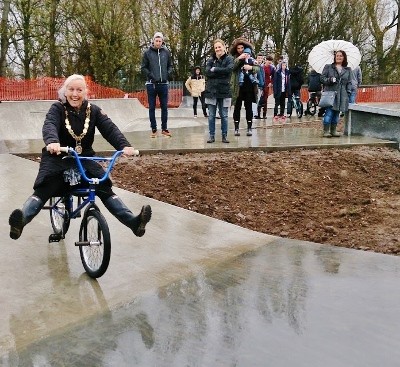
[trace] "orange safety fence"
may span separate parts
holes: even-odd
[[[57,92],[66,78],[53,78],[47,77],[29,80],[22,80],[0,77],[0,101],[16,101],[39,100],[56,100],[58,97]],[[358,89],[357,102],[400,102],[400,85],[394,84],[382,85],[362,86]],[[136,98],[146,107],[148,107],[147,96],[146,90],[137,91],[128,93],[116,88],[105,87],[93,81],[90,77],[86,77],[89,90],[89,99],[96,99],[123,98]],[[171,82],[169,85],[169,99],[168,106],[171,108],[178,107],[181,103],[183,95],[183,82]],[[308,99],[308,91],[306,87],[301,88],[301,100],[305,103]],[[159,103],[157,98],[157,107],[159,107]]]
[[[394,84],[388,85],[381,85],[361,86],[358,88],[357,97],[357,102],[361,103],[376,102],[400,102],[400,85]],[[309,97],[308,89],[304,86],[301,90],[301,100],[306,103]]]

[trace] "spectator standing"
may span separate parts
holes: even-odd
[[[316,99],[318,102],[321,96],[322,87],[321,80],[321,74],[320,74],[315,70],[311,68],[310,72],[307,78],[308,90],[309,93],[315,93]],[[325,109],[320,107],[318,113],[318,117],[322,117],[324,115]]]
[[[219,113],[221,120],[222,142],[225,143],[230,143],[227,139],[228,125],[228,109],[231,104],[232,91],[230,82],[234,63],[233,57],[227,54],[225,44],[220,38],[213,41],[213,51],[210,58],[207,60],[205,73],[207,78],[205,94],[205,101],[208,106],[209,114],[208,118],[209,132],[209,138],[207,143],[215,143],[215,127],[216,111],[218,106]]]
[[[67,155],[60,152],[60,147],[69,146],[75,148],[76,152],[85,156],[94,156],[93,144],[96,129],[116,150],[123,150],[124,155],[130,156],[134,154],[134,149],[117,127],[100,107],[90,103],[87,99],[87,89],[85,80],[82,75],[75,74],[68,77],[58,92],[59,101],[53,103],[46,116],[42,130],[43,140],[46,146],[42,150],[39,170],[33,188],[33,194],[27,198],[21,209],[15,209],[9,217],[10,237],[15,240],[21,236],[24,227],[36,216],[51,197],[58,196],[63,196],[71,190],[71,185],[79,184],[83,187],[87,186],[75,175],[76,164],[74,159],[63,159]],[[112,181],[108,179],[96,185],[96,193],[108,210],[122,223],[131,229],[136,236],[140,237],[144,235],[146,225],[151,219],[152,211],[149,205],[143,206],[139,215],[135,216],[132,212],[112,190]],[[88,177],[93,178],[101,178],[104,173],[103,167],[97,162],[87,160],[82,163]]]
[[[362,82],[362,74],[361,70],[359,66],[358,66],[353,69],[352,70],[352,77],[353,75],[352,84],[352,90],[349,99],[349,103],[356,103],[356,100],[358,89]]]
[[[283,59],[278,66],[274,76],[273,83],[273,89],[275,102],[274,113],[274,121],[280,121],[284,122],[286,118],[284,114],[285,108],[285,103],[286,97],[291,95],[291,89],[290,74],[287,68],[287,62]],[[277,113],[279,108],[279,114]]]
[[[261,114],[261,109],[263,109],[263,116],[262,114],[263,119],[265,119],[267,114],[267,103],[268,97],[271,92],[275,70],[276,70],[274,65],[273,64],[273,60],[272,56],[268,55],[265,59],[263,67],[264,71],[265,78],[264,85],[264,89],[261,97],[258,104],[258,116],[262,115]]]
[[[245,107],[247,126],[247,136],[252,136],[252,122],[253,118],[252,103],[256,103],[257,99],[258,88],[257,83],[252,83],[249,74],[245,74],[243,85],[239,85],[239,76],[242,68],[253,76],[257,75],[259,68],[258,66],[254,65],[245,64],[246,52],[253,56],[253,47],[251,43],[241,37],[237,39],[235,39],[230,50],[230,54],[234,57],[234,65],[231,79],[232,93],[232,104],[234,107],[233,117],[234,121],[235,136],[240,136],[239,130],[240,118],[240,112],[243,102]]]
[[[291,67],[289,71],[290,75],[291,91],[296,97],[300,97],[300,92],[301,88],[304,83],[304,79],[303,68],[298,64],[293,67]]]
[[[262,53],[258,53],[260,54],[257,54],[256,63],[259,67],[258,74],[257,72],[258,87],[257,100],[253,107],[253,114],[255,119],[261,119],[260,114],[258,110],[258,105],[263,93],[265,82],[264,60],[264,56]]]
[[[168,83],[172,73],[172,62],[170,52],[165,45],[163,33],[159,32],[156,32],[153,37],[152,42],[148,49],[144,52],[141,67],[142,74],[146,77],[146,85],[149,107],[149,116],[151,131],[152,129],[151,136],[153,138],[157,137],[157,124],[155,115],[156,101],[157,95],[159,99],[161,110],[161,122],[162,136],[171,137],[171,133],[169,131],[167,126],[168,120]]]
[[[193,71],[193,74],[186,80],[185,85],[189,92],[193,98],[193,107],[194,117],[197,118],[197,105],[199,98],[201,103],[204,117],[208,117],[206,107],[204,100],[205,82],[205,77],[201,73],[201,68],[198,66],[196,66]]]
[[[326,107],[323,123],[324,130],[323,137],[338,137],[341,135],[336,132],[340,111],[344,113],[348,111],[349,103],[349,97],[352,90],[352,81],[353,77],[351,68],[347,66],[347,56],[344,50],[335,51],[333,63],[325,65],[321,75],[321,81],[324,86],[324,90],[329,91],[336,91],[336,97],[332,107]]]

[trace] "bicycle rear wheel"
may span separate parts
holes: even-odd
[[[317,106],[316,102],[315,101],[310,99],[309,101],[308,99],[307,105],[307,109],[310,114],[310,115],[314,116],[316,112]]]
[[[49,201],[50,211],[50,216],[51,224],[55,235],[60,235],[63,239],[69,228],[70,223],[70,219],[68,211],[65,204],[65,198],[56,197],[52,197]]]
[[[75,244],[79,246],[81,260],[84,268],[88,275],[93,278],[101,277],[106,271],[109,264],[111,252],[111,242],[108,224],[100,211],[96,209],[91,209],[86,211],[80,227],[79,242]]]
[[[296,109],[297,117],[300,118],[303,116],[303,105],[301,101],[299,100],[297,101],[296,102]]]

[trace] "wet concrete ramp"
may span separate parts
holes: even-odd
[[[103,210],[111,229],[112,251],[110,266],[105,275],[96,281],[87,277],[80,262],[78,249],[72,246],[78,235],[79,221],[74,220],[64,242],[48,244],[50,225],[48,212],[42,211],[25,230],[19,241],[9,240],[7,219],[11,210],[20,205],[30,191],[39,164],[3,153],[0,157],[4,177],[1,183],[0,230],[3,235],[0,275],[2,294],[0,301],[0,366],[266,366],[397,366],[400,355],[398,346],[400,323],[398,313],[400,301],[400,258],[274,237],[252,231],[118,189],[118,193],[136,213],[145,202],[152,204],[154,215],[143,238],[137,238],[126,228]]]
[[[281,238],[259,233],[122,190],[115,190],[135,213],[145,204],[151,204],[154,214],[143,238],[137,238],[99,204],[110,226],[112,242],[111,262],[106,274],[98,280],[89,279],[84,272],[75,243],[79,229],[79,220],[73,220],[64,242],[48,244],[48,236],[51,232],[49,213],[43,210],[26,228],[18,242],[9,238],[8,216],[13,209],[20,206],[32,191],[32,185],[38,169],[38,163],[7,154],[0,154],[2,177],[0,181],[0,232],[2,239],[0,278],[0,366],[82,367],[179,366],[202,367],[315,366],[390,367],[398,366],[400,329],[400,258]],[[131,142],[144,153],[211,151],[337,148],[362,145],[399,147],[394,141],[358,136],[323,140],[319,131],[306,126],[312,119],[293,119],[290,126],[271,129],[270,118],[264,127],[256,125],[252,137],[228,135],[232,144],[221,144],[217,125],[217,142],[211,146],[207,143],[207,119],[192,119],[190,108],[179,108],[172,113],[170,123],[173,138],[150,139],[146,108],[132,105],[134,115],[131,120],[119,117],[128,123],[122,127]],[[38,153],[43,145],[40,134],[43,118],[39,116],[32,130],[20,131],[11,125],[1,132],[13,129],[12,139],[0,141],[0,152]],[[48,108],[44,102],[30,107],[30,115],[44,113]],[[112,149],[106,142],[98,136],[95,145],[97,152]],[[0,103],[0,124],[4,123],[4,111]],[[113,114],[112,102],[103,108]]]

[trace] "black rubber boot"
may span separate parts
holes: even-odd
[[[227,139],[227,135],[225,134],[223,134],[222,137],[222,143],[230,143]]]
[[[11,214],[9,218],[10,232],[10,238],[16,240],[21,236],[24,226],[30,222],[40,211],[44,205],[41,199],[35,196],[32,196],[27,199],[22,208],[23,209],[15,209]]]
[[[324,124],[323,127],[324,128],[323,137],[327,137],[330,138],[332,136],[330,132],[330,129],[331,125],[329,124]]]
[[[132,212],[122,201],[116,194],[103,202],[106,208],[122,223],[132,230],[135,235],[139,237],[143,236],[145,233],[145,228],[146,224],[150,221],[152,213],[151,207],[148,205],[143,206],[139,215],[135,217]]]
[[[260,106],[258,106],[257,109],[257,114],[259,120],[261,117],[261,111],[262,107]]]
[[[339,137],[342,135],[338,133],[336,129],[337,129],[337,124],[331,124],[330,127],[330,133],[332,137]]]

